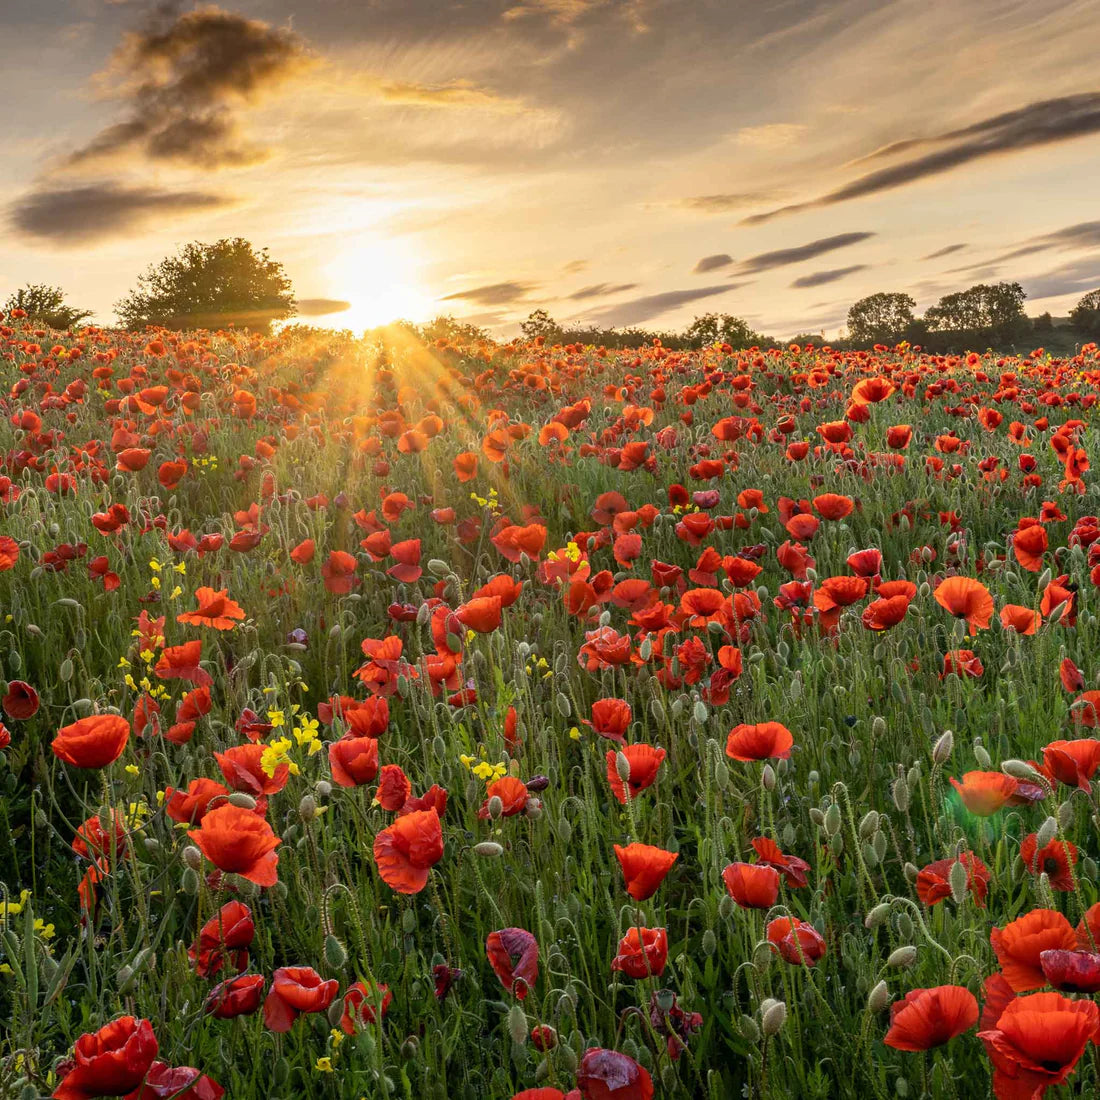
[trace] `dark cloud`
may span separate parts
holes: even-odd
[[[686,209],[709,214],[719,214],[776,201],[783,197],[782,193],[773,191],[711,194],[689,197],[676,201],[673,205]]]
[[[1021,280],[1024,291],[1030,300],[1073,294],[1083,294],[1100,287],[1100,252],[1080,259],[1068,262],[1034,277]]]
[[[1100,221],[1094,221],[1077,224],[1032,238],[1020,246],[988,262],[992,264],[1002,263],[1009,260],[1051,249],[1095,248],[1100,246]]]
[[[138,229],[153,219],[202,211],[211,212],[233,204],[234,200],[228,196],[202,191],[168,191],[150,187],[125,185],[109,181],[74,187],[31,191],[12,204],[8,210],[8,222],[16,232],[56,243],[86,244]]]
[[[569,300],[586,300],[599,297],[605,297],[622,293],[636,288],[638,284],[634,283],[626,284],[616,284],[602,283],[584,287],[568,295]]]
[[[869,265],[865,264],[858,264],[851,266],[817,272],[798,278],[790,284],[792,288],[809,288],[836,282],[856,272],[868,269]]]
[[[641,297],[605,307],[582,318],[585,322],[600,325],[612,325],[616,327],[626,327],[644,322],[683,305],[734,290],[739,284],[725,284],[694,289],[665,292]]]
[[[297,300],[297,311],[300,316],[321,316],[345,312],[351,308],[351,303],[344,300],[321,298],[306,298]]]
[[[872,232],[850,232],[816,240],[800,246],[761,253],[742,262],[737,269],[740,274],[761,272],[798,263],[838,249],[857,244],[876,235]]]
[[[523,299],[537,284],[525,282],[512,281],[487,285],[451,294],[442,298],[443,301],[464,300],[484,306],[497,306],[506,305]]]
[[[698,274],[704,273],[723,268],[733,263],[732,257],[728,254],[716,254],[701,258],[694,267],[693,273]]]
[[[1100,91],[1034,102],[1017,110],[993,116],[966,127],[929,138],[896,142],[871,155],[875,160],[934,146],[947,146],[889,167],[875,170],[815,199],[782,207],[744,219],[742,224],[758,224],[785,214],[828,206],[894,189],[987,157],[1038,147],[1100,132]]]
[[[249,141],[240,128],[240,109],[257,102],[282,81],[306,68],[313,61],[302,40],[292,32],[210,6],[174,16],[168,24],[126,34],[102,80],[110,95],[128,103],[128,117],[102,130],[67,159],[71,166],[137,153],[152,161],[180,161],[208,168],[239,166],[263,160],[269,152]]]
[[[944,257],[964,249],[968,246],[964,243],[957,243],[946,246],[920,258],[925,261]]]

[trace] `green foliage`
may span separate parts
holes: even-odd
[[[1070,313],[1070,320],[1075,330],[1088,340],[1100,340],[1100,287],[1088,293],[1081,298]]]
[[[122,325],[133,330],[152,325],[177,330],[196,328],[219,329],[232,326],[267,332],[272,322],[292,315],[296,309],[291,284],[280,263],[271,259],[266,249],[257,251],[244,238],[231,238],[208,244],[193,242],[182,247],[177,255],[166,258],[139,277],[138,286],[115,307]]]
[[[78,326],[92,315],[92,311],[71,306],[65,302],[65,293],[62,288],[40,284],[28,284],[9,296],[3,307],[3,312],[10,315],[13,310],[22,310],[29,320],[55,330],[68,330]]]
[[[850,341],[859,345],[883,344],[891,347],[905,339],[914,320],[915,301],[909,294],[894,292],[880,292],[861,299],[852,305],[847,316],[847,324]]]

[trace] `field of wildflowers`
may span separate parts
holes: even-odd
[[[371,345],[340,334],[45,332],[14,315],[0,320],[0,835],[0,1095],[24,1098],[390,1097],[543,1100],[1095,1096],[1100,1088],[1100,893],[1097,882],[1100,524],[1088,458],[1100,378],[1095,344],[1069,359],[930,356],[908,347],[840,353],[825,347],[680,352],[526,344],[426,347],[403,335]]]

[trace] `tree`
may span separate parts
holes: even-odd
[[[696,316],[684,331],[684,340],[688,347],[702,347],[718,344],[726,344],[739,349],[760,344],[763,338],[751,329],[747,322],[741,318],[728,314],[707,313],[701,316]]]
[[[533,341],[542,336],[544,343],[551,344],[560,342],[562,335],[562,329],[546,310],[540,308],[532,312],[520,326],[525,340]]]
[[[1025,334],[1030,327],[1022,305],[1026,296],[1019,283],[1002,282],[997,284],[978,284],[965,290],[945,296],[934,306],[926,311],[925,320],[933,332],[964,332],[983,333],[1004,341]]]
[[[292,315],[297,310],[290,282],[280,263],[271,259],[265,248],[257,252],[244,238],[230,238],[208,244],[192,242],[139,277],[137,288],[115,306],[123,326],[134,330],[153,324],[172,329],[243,327],[267,332],[272,321]]]
[[[1078,302],[1069,315],[1071,323],[1080,334],[1091,340],[1100,340],[1100,287],[1084,295]]]
[[[849,309],[847,320],[850,342],[857,344],[895,344],[904,338],[914,319],[915,300],[908,294],[897,292],[878,292],[857,301]]]
[[[23,310],[28,318],[46,327],[59,330],[75,328],[92,315],[92,311],[69,306],[65,302],[65,293],[61,288],[38,284],[29,284],[10,295],[4,306],[4,312],[9,314],[16,309]]]

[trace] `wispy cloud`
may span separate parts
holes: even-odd
[[[708,272],[726,267],[733,263],[733,258],[728,254],[722,253],[707,256],[700,259],[693,268],[693,273],[699,274]]]
[[[579,301],[602,297],[608,297],[626,292],[636,288],[638,284],[634,283],[617,284],[601,283],[584,287],[568,295],[569,300]]]
[[[744,274],[757,273],[799,263],[833,251],[860,243],[876,235],[866,230],[839,234],[815,240],[800,246],[764,252],[749,258],[738,265],[738,272]]]
[[[921,257],[922,261],[927,261],[948,256],[964,249],[968,246],[964,243],[957,243],[948,245]]]
[[[796,279],[790,284],[792,288],[810,288],[836,282],[851,274],[868,269],[869,265],[865,264],[858,264],[840,268],[816,272]]]
[[[529,282],[509,281],[485,285],[450,294],[440,299],[444,301],[464,300],[483,306],[500,306],[510,304],[524,299],[528,293],[537,288],[538,284]]]
[[[686,290],[671,291],[644,296],[605,307],[590,314],[586,314],[583,319],[589,323],[619,327],[627,327],[645,322],[686,304],[723,294],[735,290],[738,284],[725,284]]]

